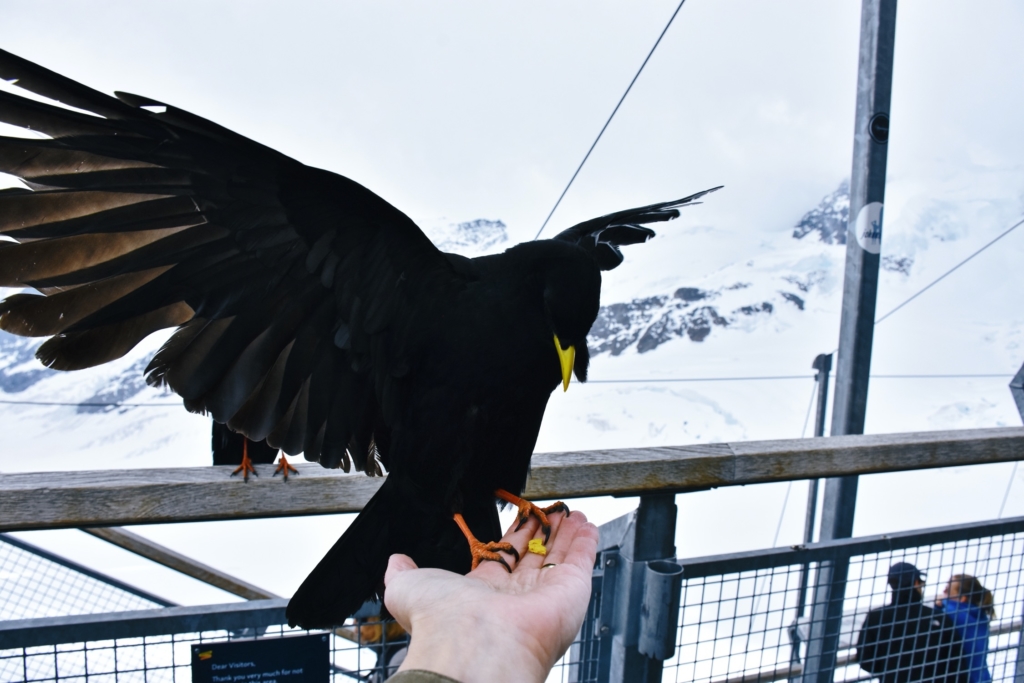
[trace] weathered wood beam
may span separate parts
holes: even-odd
[[[115,527],[82,529],[87,533],[143,557],[203,582],[248,600],[258,600],[275,599],[281,597],[218,570],[127,530]]]
[[[608,495],[630,495],[658,491],[676,491],[793,480],[1024,460],[1024,428],[991,429],[840,437],[539,454],[534,456],[526,496],[537,500]],[[248,481],[229,477],[230,467],[211,467],[53,473],[0,474],[0,531],[127,525],[327,514],[360,511],[383,480],[323,469],[314,464],[300,464],[299,472],[286,483],[270,476],[272,466],[261,467],[264,476]]]

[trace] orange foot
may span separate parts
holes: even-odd
[[[531,515],[537,517],[541,524],[541,528],[544,533],[544,544],[548,542],[550,535],[551,527],[548,515],[558,512],[564,512],[568,517],[571,513],[567,505],[560,501],[544,508],[541,508],[526,500],[512,494],[502,489],[495,490],[495,496],[517,506],[518,510],[516,532],[524,525]]]
[[[284,481],[288,481],[289,473],[299,474],[298,470],[291,465],[287,460],[285,454],[281,452],[276,468],[272,476],[276,477],[279,473],[283,473],[283,477]]]
[[[248,455],[247,450],[248,439],[244,439],[243,444],[243,457],[240,465],[232,472],[231,476],[234,476],[241,472],[243,473],[244,482],[248,482],[249,475],[250,473],[258,477],[258,473]]]
[[[455,513],[453,517],[469,543],[472,559],[471,570],[475,570],[481,561],[486,560],[499,562],[511,573],[511,568],[498,551],[505,551],[514,556],[517,562],[520,558],[519,553],[511,543],[497,542],[484,543],[477,540],[473,535],[461,514]]]

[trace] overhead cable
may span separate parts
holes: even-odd
[[[628,86],[577,168],[533,239],[538,239],[586,162],[640,75],[684,4],[685,0],[681,0]]]
[[[876,326],[949,275],[971,260],[1010,233],[1024,223],[1024,217],[1016,223],[976,251],[961,261],[937,278],[917,292],[884,315],[874,321]]]
[[[587,384],[608,383],[676,383],[699,382],[748,381],[793,380],[813,378],[817,375],[809,374],[799,375],[763,376],[713,377],[661,378],[596,379],[588,379]],[[889,374],[871,375],[871,379],[960,379],[983,378],[999,378],[1012,377],[1014,373],[984,373],[982,374]]]

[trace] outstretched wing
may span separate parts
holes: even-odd
[[[655,236],[654,230],[643,226],[649,223],[668,221],[678,217],[680,208],[700,204],[696,200],[723,187],[719,186],[676,200],[617,212],[580,223],[558,234],[553,239],[574,243],[591,250],[602,270],[612,270],[625,260],[619,246],[641,243]]]
[[[348,466],[347,447],[360,470],[376,471],[375,457],[398,399],[397,379],[408,371],[418,305],[461,281],[449,263],[409,218],[367,189],[346,178],[305,165],[181,109],[133,95],[108,96],[0,50],[0,78],[81,112],[0,91],[0,121],[45,134],[47,138],[0,137],[0,171],[20,177],[29,188],[0,191],[0,234],[13,240],[0,242],[0,286],[34,288],[43,294],[18,293],[0,304],[0,329],[26,336],[50,336],[36,354],[48,367],[73,371],[119,358],[154,330],[180,326],[146,369],[149,384],[165,384],[183,397],[188,410],[204,411],[250,437],[330,466]]]

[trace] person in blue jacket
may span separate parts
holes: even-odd
[[[992,592],[984,587],[976,577],[964,574],[959,574],[951,577],[942,597],[937,604],[953,622],[962,642],[963,667],[968,670],[969,683],[990,683],[992,678],[987,666],[989,631],[989,621],[996,616],[993,604],[994,600]]]

